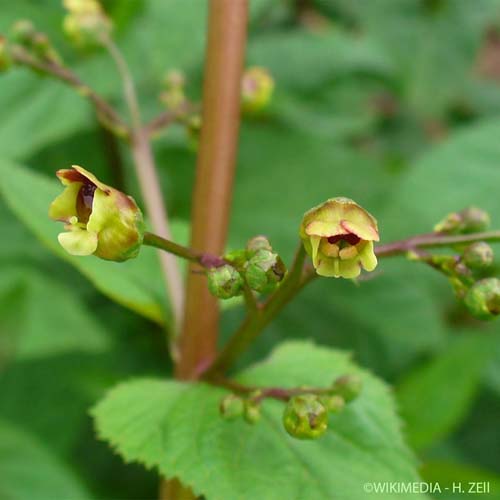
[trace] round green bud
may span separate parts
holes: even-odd
[[[212,268],[207,271],[208,287],[211,293],[215,296],[221,299],[228,299],[241,294],[243,285],[244,284],[243,279],[237,270],[233,266],[226,264],[222,266]]]
[[[454,212],[450,214],[434,227],[434,231],[450,234],[470,233],[484,231],[490,226],[490,218],[487,212],[479,208],[471,206],[459,212]]]
[[[220,413],[224,418],[229,420],[237,418],[243,415],[245,408],[245,404],[242,398],[234,394],[228,394],[220,401],[219,408]]]
[[[245,266],[245,277],[248,284],[251,289],[261,293],[268,292],[275,288],[278,283],[282,280],[285,275],[286,271],[285,265],[281,259],[277,254],[265,249],[261,249],[256,251],[254,255],[248,261]]]
[[[273,251],[269,241],[264,235],[259,235],[252,238],[247,242],[246,249],[251,253],[255,252],[259,250],[264,250]]]
[[[328,423],[328,412],[318,396],[313,394],[305,394],[292,397],[288,402],[285,408],[283,416],[283,423],[286,431],[293,437],[300,439],[314,439],[319,437],[326,432]]]
[[[341,396],[337,395],[331,395],[327,396],[323,396],[320,398],[325,407],[329,412],[334,413],[340,413],[344,409],[345,405],[345,401]]]
[[[467,247],[464,251],[463,256],[463,261],[469,268],[474,269],[484,269],[489,268],[492,264],[494,260],[494,254],[493,250],[491,246],[485,242],[476,242]]]
[[[251,397],[246,399],[244,405],[244,417],[247,422],[251,424],[255,424],[260,420],[261,416],[260,405],[260,401]]]
[[[335,394],[342,397],[347,404],[358,397],[362,389],[362,380],[360,376],[356,375],[346,375],[338,378],[335,381],[332,388]]]
[[[464,302],[471,315],[482,320],[491,320],[500,314],[500,280],[497,278],[486,278],[477,282],[470,288],[465,296]]]
[[[11,30],[12,38],[17,42],[23,44],[30,43],[32,39],[36,32],[35,28],[32,22],[26,19],[22,19],[15,22],[12,26]]]

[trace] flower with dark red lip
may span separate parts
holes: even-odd
[[[64,169],[57,171],[56,175],[65,187],[64,191],[52,202],[49,209],[49,216],[55,220],[64,222],[66,231],[58,235],[59,242],[66,251],[73,255],[84,256],[93,254],[106,260],[121,261],[137,256],[142,243],[144,230],[142,214],[135,202],[131,197],[101,182],[92,174],[83,168],[74,165],[72,169]]]
[[[305,249],[310,256],[317,273],[322,276],[333,277],[354,278],[360,275],[361,267],[367,271],[373,271],[378,263],[374,253],[373,242],[379,240],[377,223],[374,217],[353,201],[347,198],[339,197],[330,199],[318,206],[308,211],[304,216],[300,229],[300,236],[303,241]]]

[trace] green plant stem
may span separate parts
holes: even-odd
[[[294,261],[289,272],[279,287],[271,297],[261,307],[249,310],[243,322],[240,327],[229,340],[210,367],[203,373],[203,378],[208,380],[218,377],[229,369],[240,355],[244,352],[270,322],[303,286],[304,282],[303,270],[304,270],[305,251],[301,242],[296,253]]]
[[[155,233],[162,235],[169,240],[173,239],[165,203],[162,194],[160,181],[157,173],[153,153],[147,131],[142,125],[140,110],[133,79],[126,62],[118,48],[109,36],[103,35],[100,42],[108,51],[115,64],[123,82],[124,96],[132,119],[132,131],[131,144],[135,167],[143,198],[151,224]],[[163,274],[166,290],[172,305],[174,324],[173,332],[170,332],[170,343],[173,357],[176,356],[173,340],[180,329],[184,303],[184,286],[180,269],[176,260],[171,254],[159,251],[159,256]]]
[[[493,242],[500,242],[500,230],[493,230],[493,231],[474,233],[463,235],[445,235],[441,233],[432,233],[414,236],[407,239],[394,242],[383,245],[378,245],[375,249],[375,253],[379,258],[403,255],[413,250],[421,248],[428,248],[447,247],[459,244],[473,243],[478,241]]]

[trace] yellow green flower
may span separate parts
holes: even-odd
[[[84,256],[93,254],[106,260],[121,261],[137,256],[142,243],[144,230],[142,214],[135,202],[131,197],[101,182],[91,173],[79,166],[74,165],[72,169],[64,169],[57,171],[56,175],[65,187],[64,191],[52,202],[49,209],[49,217],[58,221],[64,222],[66,231],[58,235],[59,242],[66,251],[73,255]]]
[[[300,229],[300,236],[303,241],[306,252],[310,255],[317,274],[328,277],[356,278],[360,273],[362,268],[368,271],[373,271],[378,263],[374,252],[373,241],[379,241],[377,222],[374,217],[353,201],[347,198],[337,197],[328,200],[322,204],[308,211],[304,216]]]

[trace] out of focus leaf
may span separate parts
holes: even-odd
[[[61,499],[82,500],[91,498],[89,494],[79,482],[70,469],[55,457],[34,437],[6,422],[0,420],[0,499],[5,500],[38,500]]]
[[[443,354],[411,372],[397,389],[397,395],[403,417],[406,424],[406,434],[411,444],[418,448],[424,448],[443,438],[458,426],[466,415],[478,390],[485,369],[492,357],[492,349],[497,338],[470,334],[452,343]]]
[[[29,267],[10,266],[2,273],[0,279],[0,310],[4,310],[0,317],[0,338],[10,343],[13,356],[17,359],[26,359],[76,350],[91,352],[101,352],[108,347],[110,340],[102,326],[96,321],[74,293],[56,281]],[[14,308],[11,302],[14,298],[18,298]],[[5,261],[1,265],[9,265]]]
[[[458,494],[462,498],[470,500],[478,497],[488,500],[498,500],[500,493],[500,476],[489,471],[472,466],[450,462],[438,461],[430,461],[424,463],[420,470],[423,478],[428,483],[439,484],[441,491],[438,498],[448,500],[452,500],[456,499]]]

